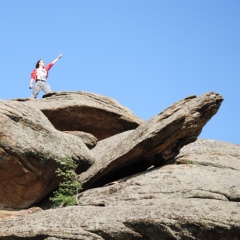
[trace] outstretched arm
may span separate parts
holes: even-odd
[[[62,56],[62,54],[60,54],[57,58],[52,61],[52,64],[55,64]]]

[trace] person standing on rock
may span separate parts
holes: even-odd
[[[34,90],[33,91],[31,98],[36,98],[39,92],[42,90],[46,93],[44,94],[51,92],[51,89],[47,82],[48,72],[51,68],[62,56],[62,54],[59,55],[59,56],[46,66],[44,66],[44,61],[41,59],[37,61],[35,69],[31,72],[30,86],[29,87],[29,88]],[[34,82],[34,87],[33,85]]]

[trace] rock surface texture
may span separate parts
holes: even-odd
[[[38,239],[45,240],[79,239],[94,240],[102,239],[107,240],[188,240],[192,239],[207,240],[240,240],[240,145],[210,140],[197,139],[203,127],[218,110],[223,100],[219,94],[211,92],[198,97],[190,96],[174,104],[156,116],[145,122],[114,100],[93,93],[77,92],[75,93],[51,93],[38,100],[17,99],[8,101],[0,101],[0,207],[6,209],[0,210],[0,240]],[[83,191],[76,196],[80,202],[78,206],[53,208],[43,210],[36,204],[59,185],[55,172],[57,165],[55,159],[63,159],[70,157],[79,164],[76,170],[83,185]]]
[[[227,240],[240,240],[240,184],[239,179],[240,145],[236,145],[212,140],[201,140],[201,139],[184,147],[176,158],[167,165],[146,170],[145,172],[124,178],[103,187],[88,190],[78,195],[82,205],[78,206],[47,210],[35,213],[25,214],[0,222],[0,239],[19,239],[20,237],[28,239],[114,239],[145,239],[157,240],[161,239],[170,240],[176,239]]]
[[[220,95],[213,93],[208,93],[199,97],[191,96],[180,101],[174,104],[156,116],[141,124],[137,129],[119,134],[107,139],[100,141],[92,151],[96,160],[94,165],[85,172],[79,175],[85,189],[102,185],[113,180],[120,176],[128,175],[137,171],[144,170],[152,165],[157,166],[163,165],[169,160],[175,157],[183,146],[196,140],[203,127],[218,110],[223,99]]]
[[[8,101],[0,101],[0,190],[0,207],[15,208],[23,208],[28,207],[37,202],[57,187],[59,182],[56,176],[55,171],[57,166],[55,160],[58,159],[63,160],[69,157],[79,163],[78,172],[84,171],[93,164],[94,160],[89,150],[83,142],[78,137],[56,130],[41,111],[25,105],[25,103]]]
[[[40,109],[47,117],[56,129],[63,131],[80,131],[92,134],[99,140],[103,139],[130,129],[134,129],[144,121],[137,116],[129,109],[121,105],[116,101],[114,99],[97,94],[86,92],[63,92],[59,93],[54,93],[45,94],[43,99],[26,101],[27,105]]]

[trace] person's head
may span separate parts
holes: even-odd
[[[41,58],[40,60],[38,60],[36,64],[36,68],[39,68],[40,66],[44,67],[44,62]]]

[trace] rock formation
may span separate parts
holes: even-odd
[[[128,175],[146,169],[152,165],[158,166],[173,158],[178,154],[180,149],[185,145],[196,140],[203,127],[207,122],[217,111],[222,101],[222,97],[214,93],[208,93],[199,97],[193,96],[184,99],[174,104],[156,116],[143,123],[135,130],[116,135],[110,138],[100,141],[92,151],[96,160],[94,165],[79,176],[85,189],[102,185],[115,180],[121,176]]]
[[[184,239],[219,240],[239,240],[240,232],[240,186],[239,177],[240,145],[236,145],[212,140],[204,140],[200,139],[195,142],[183,147],[178,155],[166,165],[149,169],[141,173],[121,179],[103,187],[87,190],[79,195],[80,205],[71,207],[46,210],[35,213],[23,213],[19,216],[0,222],[0,239],[42,239],[81,239],[104,240],[113,239],[117,240],[148,239],[161,239],[180,240]]]
[[[87,147],[78,137],[56,130],[41,111],[32,107],[28,106],[21,102],[4,101],[0,101],[0,190],[0,207],[15,208],[23,208],[28,207],[37,202],[57,187],[59,182],[55,173],[57,167],[55,159],[63,160],[70,157],[75,161],[79,163],[78,168],[79,173],[85,170],[93,164],[94,158]]]
[[[134,129],[144,121],[137,116],[129,109],[119,104],[118,102],[111,98],[96,94],[81,91],[79,92],[55,92],[44,95],[43,99],[31,101],[26,101],[27,105],[40,109],[47,117],[56,129],[63,131],[80,131],[92,134],[94,136],[99,140],[103,139],[122,132],[132,129]]]
[[[198,97],[190,96],[174,104],[156,116],[145,122],[114,100],[97,94],[82,92],[69,93],[51,93],[38,100],[18,99],[0,102],[0,193],[0,207],[18,208],[17,213],[7,214],[5,208],[2,219],[0,216],[0,239],[43,239],[47,240],[68,239],[132,239],[166,239],[204,239],[213,240],[240,239],[240,187],[239,176],[240,146],[211,140],[196,139],[204,126],[218,110],[223,100],[219,94],[211,92]],[[63,159],[70,157],[79,164],[76,170],[83,185],[83,191],[77,196],[81,204],[76,206],[42,210],[38,207],[32,207],[58,186],[59,180],[56,176],[56,159]]]

